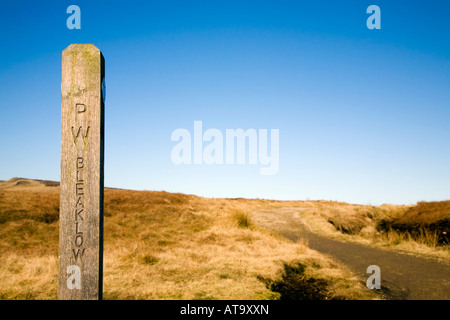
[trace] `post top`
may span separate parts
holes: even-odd
[[[67,48],[63,50],[63,53],[68,52],[74,52],[72,51],[78,52],[82,51],[83,52],[101,52],[95,45],[91,44],[70,44]]]

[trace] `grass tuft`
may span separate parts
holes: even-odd
[[[239,211],[235,211],[234,216],[235,219],[238,227],[241,228],[250,228],[252,224],[250,220],[249,215],[247,212]]]
[[[146,255],[142,257],[141,262],[141,263],[146,264],[153,265],[159,262],[159,260],[158,258],[151,255]]]

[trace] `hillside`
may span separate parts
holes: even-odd
[[[279,201],[255,199],[211,199],[177,193],[126,190],[105,188],[104,271],[104,299],[369,299],[382,298],[366,288],[364,282],[343,265],[322,254],[309,248],[307,241],[292,242],[258,225],[258,211],[284,208],[301,208],[302,215],[299,220],[315,233],[348,241],[358,241],[365,244],[441,256],[448,260],[448,245],[418,241],[405,235],[409,231],[382,230],[380,226],[400,222],[418,221],[426,214],[424,202],[414,206],[367,206],[327,201]],[[57,273],[59,202],[59,182],[14,178],[0,183],[0,299],[56,299]],[[440,205],[432,204],[433,223],[447,221],[448,216],[440,211],[447,211],[447,202]],[[286,288],[298,288],[286,294]]]
[[[395,219],[385,220],[380,223],[380,228],[385,230],[392,229],[401,232],[407,232],[417,239],[427,234],[434,234],[436,238],[435,241],[441,245],[446,245],[450,244],[450,201],[442,201],[440,202],[419,202],[417,205],[410,208],[401,216]]]
[[[342,265],[300,243],[293,243],[259,228],[252,221],[250,211],[271,207],[276,201],[236,199],[208,199],[190,195],[161,192],[105,189],[104,299],[282,299],[281,293],[270,290],[270,281],[282,281],[284,270],[295,268],[302,271],[301,278],[297,272],[296,279],[303,283],[300,298],[319,298],[313,295],[308,296],[308,287],[312,278],[323,286],[320,290],[320,299],[372,299],[378,297],[366,289],[358,278]],[[57,277],[59,199],[59,188],[55,182],[31,180],[17,178],[0,182],[0,299],[56,299]]]
[[[52,189],[47,187],[59,187],[59,183],[60,182],[45,180],[40,180],[34,179],[36,180],[21,178],[16,177],[9,180],[4,181],[0,180],[0,190],[25,190],[23,189],[30,190],[45,191],[49,191]],[[59,188],[55,189],[59,191]]]

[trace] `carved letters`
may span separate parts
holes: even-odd
[[[62,70],[61,93],[62,100],[61,137],[61,173],[59,263],[59,281],[58,298],[65,300],[94,300],[102,298],[103,247],[103,178],[104,134],[104,104],[102,98],[102,82],[104,78],[104,58],[100,51],[94,46],[90,44],[72,44],[63,51],[62,60]]]

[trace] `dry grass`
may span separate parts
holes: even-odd
[[[293,243],[260,229],[253,224],[251,211],[276,205],[275,201],[235,199],[207,199],[189,195],[158,192],[105,189],[104,290],[104,299],[279,299],[281,294],[269,290],[261,279],[278,279],[287,265],[299,260],[305,267],[305,277],[326,282],[327,298],[372,299],[378,297],[371,291],[367,290],[349,270],[327,257],[309,249],[304,243]],[[0,299],[56,299],[57,276],[59,187],[41,182],[20,183],[23,179],[0,183]]]
[[[420,202],[415,206],[408,209],[402,216],[381,221],[379,225],[379,229],[390,232],[397,232],[401,234],[405,234],[421,243],[429,244],[430,246],[435,247],[439,245],[448,245],[450,242],[450,201],[444,201],[440,202]]]
[[[295,207],[300,209],[302,219],[312,231],[325,236],[333,238],[381,248],[393,249],[413,254],[436,258],[442,261],[450,263],[450,250],[448,240],[450,232],[450,201],[436,202],[421,202],[414,206],[390,205],[372,206],[358,205],[328,201],[306,201],[302,202],[279,202],[273,207]]]

